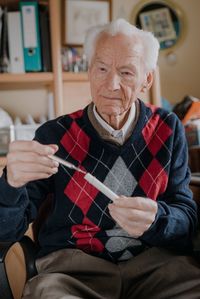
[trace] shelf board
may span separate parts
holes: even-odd
[[[44,73],[40,72],[42,73],[34,73],[16,74],[12,74],[8,73],[4,74],[0,74],[0,83],[1,85],[14,84],[35,83],[33,84],[47,85],[53,83],[53,73]],[[73,82],[88,81],[88,74],[85,72],[76,73],[70,72],[63,72],[63,81],[66,82]]]
[[[12,74],[8,73],[4,74],[0,74],[0,84],[10,84],[31,83],[38,83],[42,85],[51,84],[53,81],[53,73],[48,72],[50,73],[43,72],[45,73],[40,72],[42,73],[34,73],[16,74]]]
[[[75,72],[63,72],[63,81],[66,82],[75,82],[84,81],[88,81],[88,76],[87,72],[73,73]]]
[[[5,166],[6,164],[6,157],[4,156],[0,156],[0,166]]]

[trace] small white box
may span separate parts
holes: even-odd
[[[41,125],[39,124],[21,124],[14,126],[14,140],[32,140],[34,137],[36,129]]]
[[[3,127],[1,128],[0,129],[0,155],[5,155],[8,151],[8,147],[11,140],[10,132],[11,133],[10,127]]]
[[[11,142],[15,140],[32,140],[34,137],[36,129],[41,125],[39,124],[30,124],[32,125],[26,124],[20,124],[18,125],[11,125],[8,127],[4,127],[0,128],[0,155],[5,155],[8,151],[10,141]]]

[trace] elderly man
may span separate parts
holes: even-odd
[[[196,261],[188,255],[191,248],[191,239],[197,223],[196,207],[188,186],[190,177],[187,165],[187,150],[184,131],[180,122],[174,114],[144,103],[138,98],[140,92],[151,87],[159,49],[159,44],[152,34],[138,29],[123,20],[118,20],[106,25],[93,28],[89,31],[86,39],[85,50],[89,63],[89,78],[91,86],[92,103],[83,110],[60,117],[41,126],[36,133],[35,140],[30,142],[20,141],[11,143],[7,159],[7,170],[0,182],[0,217],[1,225],[0,240],[11,240],[20,238],[26,230],[29,223],[35,219],[40,207],[49,193],[53,194],[52,209],[40,230],[38,238],[40,247],[37,263],[38,275],[26,284],[23,299],[78,298],[92,299],[143,298],[199,298],[200,284],[200,269]],[[54,154],[92,174],[118,195],[117,201],[113,202],[84,179],[84,174],[57,163],[49,157]]]

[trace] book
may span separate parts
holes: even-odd
[[[2,20],[3,10],[1,6],[0,7],[0,40],[1,42],[1,38],[2,24]]]
[[[38,2],[36,1],[20,1],[20,8],[22,24],[22,28],[23,44],[24,54],[25,70],[28,72],[37,72],[42,70],[41,55],[40,37],[39,24],[39,19]]]
[[[42,63],[42,69],[44,72],[48,72],[52,71],[52,66],[51,47],[50,29],[49,14],[48,5],[39,5],[39,17],[40,31],[41,43]]]
[[[7,7],[4,7],[3,11],[2,20],[1,41],[0,46],[0,73],[5,73],[9,72],[9,59],[8,42],[8,21],[7,23],[8,16],[8,12]]]
[[[23,73],[25,72],[24,65],[24,58],[23,51],[22,36],[21,23],[20,12],[8,12],[8,44],[9,48],[10,64],[10,72],[13,73]]]

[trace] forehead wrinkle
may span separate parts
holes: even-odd
[[[135,37],[133,38],[122,35],[111,36],[107,34],[102,34],[98,39],[96,45],[93,57],[91,64],[96,63],[100,63],[108,67],[114,64],[116,65],[118,69],[124,67],[135,68],[143,61],[142,56],[144,52],[143,46],[140,40]]]
[[[106,64],[106,62],[101,58],[97,56],[95,60],[99,63]]]
[[[143,52],[143,45],[140,37],[131,35],[127,35],[120,33],[117,34],[113,36],[107,33],[103,32],[102,32],[98,38],[96,42],[96,49],[103,46],[104,47],[106,43],[112,41],[111,44],[115,49],[117,49],[119,44],[120,43],[122,47],[130,48],[137,53],[140,54]],[[106,49],[108,48],[106,47],[105,47]]]

